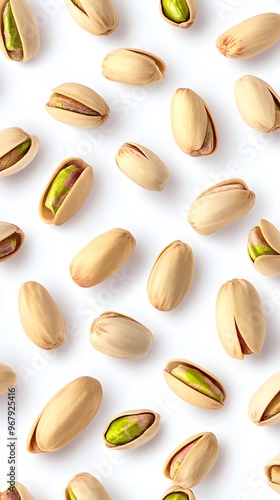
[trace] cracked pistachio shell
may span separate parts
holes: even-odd
[[[93,168],[80,158],[72,157],[61,162],[50,178],[39,202],[39,211],[40,217],[46,224],[54,224],[58,226],[63,224],[69,220],[78,212],[85,202],[88,197],[92,187],[94,177]],[[45,205],[46,199],[54,179],[56,178],[60,171],[71,165],[74,165],[83,170],[78,179],[77,179],[59,208],[55,214]]]
[[[149,149],[134,142],[126,142],[121,146],[116,155],[116,162],[119,168],[124,174],[141,187],[153,191],[162,191],[164,188],[169,178],[169,173],[165,165],[160,158]]]
[[[109,311],[102,314],[92,322],[90,333],[90,340],[93,347],[102,353],[109,356],[126,359],[133,359],[143,357],[146,355],[150,348],[153,341],[153,335],[146,327],[134,319],[118,313]]]
[[[131,48],[122,48],[111,51],[107,54],[102,63],[102,74],[108,79],[117,82],[133,85],[150,85],[160,81],[165,77],[165,73],[166,67],[164,62],[160,58],[153,54],[139,49]]]
[[[15,373],[13,369],[6,365],[2,363],[0,363],[0,394],[2,394],[8,392],[8,389],[13,387],[16,385],[17,379],[16,373]]]
[[[34,500],[34,498],[25,487],[21,483],[15,482],[15,488],[12,490],[8,489],[0,495],[1,500]]]
[[[191,488],[200,483],[213,467],[218,457],[218,442],[216,436],[210,432],[203,432],[192,436],[179,445],[178,447],[174,449],[167,459],[164,466],[164,474],[167,478],[171,479],[174,485],[184,488]],[[173,459],[178,454],[176,462],[174,465]]]
[[[1,25],[0,44],[0,48],[5,57],[11,60],[16,60],[20,62],[26,62],[34,56],[36,55],[39,49],[39,29],[37,19],[28,3],[24,0],[9,0],[11,8],[20,39],[23,52],[23,55],[21,59],[13,59],[6,46],[5,41],[4,32],[3,15],[5,7],[8,2],[8,0],[0,0],[0,13]]]
[[[82,287],[87,288],[94,286],[104,281],[109,278],[122,268],[124,264],[128,261],[134,251],[136,244],[135,239],[129,231],[118,228],[114,228],[98,236],[88,243],[73,259],[70,265],[70,273],[73,280],[76,284]]]
[[[73,478],[68,483],[64,493],[64,500],[72,500],[73,497],[70,496],[69,489],[76,500],[112,500],[108,493],[105,489],[103,485],[92,475],[89,473],[83,472],[78,474]]]
[[[191,490],[183,488],[179,486],[172,486],[166,490],[164,494],[161,498],[161,500],[196,500],[196,498],[194,494]]]
[[[277,372],[264,383],[255,393],[251,399],[249,404],[248,413],[251,420],[259,426],[267,426],[276,424],[280,423],[280,372]]]
[[[218,409],[222,408],[226,399],[226,392],[220,380],[210,372],[204,368],[190,361],[182,359],[172,359],[167,364],[163,371],[166,383],[178,397],[192,405],[207,409]],[[174,376],[171,372],[179,366],[183,366],[200,373],[203,377],[208,379],[203,383],[194,381],[193,385],[197,385],[197,388],[191,386]],[[208,393],[212,391],[215,395],[215,399]]]
[[[278,455],[265,466],[264,471],[264,472],[268,485],[272,488],[277,492],[280,493],[280,455]]]
[[[216,152],[218,145],[218,136],[216,127],[211,113],[207,105],[200,96],[190,89],[186,88],[179,88],[173,95],[171,103],[171,121],[173,136],[176,143],[183,152],[193,157],[208,156]]]
[[[189,28],[193,25],[196,15],[197,8],[196,4],[196,0],[160,0],[159,6],[161,15],[166,22],[176,27],[183,28]]]
[[[14,127],[0,131],[0,178],[10,175],[14,174],[29,165],[36,155],[38,151],[39,147],[39,141],[37,137],[28,134],[20,128]],[[15,163],[5,169],[1,161],[3,157],[4,157],[10,153],[16,148],[23,144],[26,140],[30,140],[30,146],[23,156],[19,152],[17,156],[19,157],[18,161],[16,156],[14,156]],[[7,164],[7,158],[6,161]]]
[[[225,227],[246,215],[253,207],[255,203],[255,193],[251,191],[243,180],[238,178],[233,178],[219,183],[202,192],[192,203],[189,209],[187,220],[198,233],[202,235],[209,235]]]
[[[81,28],[82,28],[93,35],[100,36],[105,35],[109,35],[115,31],[119,24],[118,14],[112,0],[95,0],[94,2],[91,0],[81,0],[82,9],[71,0],[65,0],[66,6],[73,18]]]
[[[52,452],[62,448],[78,436],[90,423],[98,411],[102,400],[102,387],[100,383],[97,379],[87,376],[83,376],[74,380],[65,386],[53,396],[43,409],[35,421],[28,436],[27,443],[27,450],[35,454],[43,452]]]
[[[256,354],[260,354],[265,340],[266,328],[265,317],[263,307],[258,293],[251,283],[243,279],[234,279],[222,285],[218,293],[216,303],[216,322],[219,336],[222,344],[227,353],[232,357],[240,360],[244,359],[244,355]]]
[[[19,314],[22,326],[25,332],[31,341],[39,347],[46,350],[55,349],[61,346],[65,341],[67,337],[67,326],[62,313],[54,300],[46,289],[39,283],[32,281],[24,283],[19,290],[18,301]]]
[[[21,247],[24,241],[25,236],[22,230],[15,225],[10,223],[4,222],[0,222],[0,248],[2,243],[3,244],[5,240],[11,237],[11,238],[15,239],[15,246],[14,250],[1,257],[0,258],[0,262],[2,262],[13,256]],[[0,256],[1,254],[1,247],[0,249]]]
[[[255,246],[255,253],[256,255],[254,260],[249,256],[256,270],[265,276],[274,277],[280,275],[280,233],[274,225],[265,219],[261,219],[259,225],[260,230],[262,237],[260,242],[257,236],[256,243],[256,247],[253,243],[255,243],[249,232],[248,247],[248,251],[252,252]],[[266,246],[262,249],[257,246],[262,244]]]
[[[153,306],[160,311],[170,311],[176,308],[182,301],[190,289],[193,280],[194,272],[194,259],[191,247],[181,241],[176,240],[164,248],[157,258],[150,273],[147,289],[148,297]]]
[[[276,13],[264,13],[247,19],[224,32],[216,41],[216,45],[221,54],[229,58],[236,59],[243,59],[252,57],[268,49],[280,39],[280,15]]]
[[[120,413],[113,418],[106,426],[103,433],[103,441],[105,442],[106,446],[112,449],[132,449],[137,448],[143,445],[152,439],[157,433],[159,429],[160,421],[160,415],[152,410],[146,409],[142,409],[138,410],[132,410]],[[133,424],[135,425],[139,423],[139,417],[143,414],[150,414],[152,422],[150,426],[144,430],[142,429],[138,429],[138,433],[142,432],[139,436],[124,444],[113,444],[106,439],[106,435],[108,431],[110,426],[118,419],[129,417],[138,417],[138,423],[137,421]],[[126,421],[125,425],[126,427],[129,425]],[[123,433],[126,434],[125,428]],[[119,428],[119,432],[121,431]],[[121,420],[120,425],[121,427]]]
[[[86,128],[97,127],[103,124],[108,119],[109,111],[110,113],[109,107],[105,100],[96,92],[90,88],[84,85],[76,83],[65,83],[51,90],[54,94],[58,94],[78,102],[93,110],[97,115],[88,115],[63,109],[60,107],[51,107],[48,102],[45,107],[45,108],[52,117],[61,122],[78,127]]]

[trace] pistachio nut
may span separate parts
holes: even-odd
[[[268,49],[280,39],[280,15],[276,13],[263,13],[247,19],[224,32],[216,41],[216,45],[221,54],[229,58],[236,59],[243,59],[255,56]]]
[[[123,412],[115,416],[106,426],[103,435],[103,439],[107,447],[115,449],[129,449],[136,448],[143,445],[153,438],[159,430],[160,420],[160,415],[153,411],[146,409],[139,410],[134,410]]]
[[[57,120],[70,125],[87,128],[101,126],[108,118],[109,112],[109,108],[107,103],[100,95],[90,88],[84,85],[76,83],[65,83],[53,89],[49,102],[44,106],[50,115]]]
[[[102,387],[100,383],[97,379],[87,376],[83,376],[74,380],[65,386],[52,397],[43,409],[33,424],[27,439],[27,450],[35,454],[43,452],[52,452],[62,448],[78,436],[90,423],[98,411],[102,400]]]
[[[1,500],[34,500],[34,498],[25,487],[21,483],[15,482],[15,486],[10,486],[6,491],[1,494],[0,492],[0,496]]]
[[[157,258],[150,273],[147,289],[148,297],[152,305],[157,309],[161,311],[170,311],[176,308],[182,301],[190,289],[193,280],[194,272],[194,259],[191,247],[181,241],[176,240],[164,248]]]
[[[218,409],[222,408],[226,399],[226,392],[220,380],[210,372],[200,366],[193,363],[193,362],[182,359],[172,359],[167,364],[163,371],[166,383],[176,395],[190,404],[207,409]]]
[[[0,0],[0,15],[1,23],[0,48],[5,57],[11,60],[22,62],[26,62],[34,56],[36,55],[39,49],[39,29],[37,19],[28,3],[24,0]]]
[[[13,369],[6,365],[2,363],[0,363],[0,394],[2,394],[8,392],[8,389],[13,387],[16,385],[17,379],[16,373],[15,373]]]
[[[22,326],[29,339],[39,347],[46,350],[55,349],[61,346],[65,341],[67,337],[67,326],[61,311],[47,290],[39,283],[32,281],[28,281],[23,284],[19,290],[18,301],[19,314]]]
[[[0,222],[0,262],[2,262],[13,256],[21,247],[24,241],[25,236],[22,230],[15,225],[10,223],[4,222]]]
[[[244,359],[244,355],[249,355],[253,353],[260,354],[265,339],[266,329],[265,316],[261,300],[257,291],[251,283],[243,279],[234,279],[222,285],[219,290],[216,302],[216,322],[219,336],[222,344],[227,353],[232,357],[240,360]]]
[[[165,73],[166,67],[164,62],[160,58],[153,54],[139,49],[131,48],[121,48],[109,52],[102,62],[102,74],[108,79],[117,82],[133,85],[150,85],[160,81],[165,77]]]
[[[196,0],[160,0],[160,12],[164,20],[170,24],[176,27],[185,28],[189,28],[193,25],[196,15]]]
[[[149,149],[134,142],[126,142],[121,146],[116,155],[116,162],[119,168],[124,174],[141,187],[153,191],[162,191],[164,188],[169,178],[169,173],[165,165],[160,158]]]
[[[265,475],[268,485],[272,488],[277,492],[280,493],[280,455],[278,455],[265,466],[264,471]]]
[[[255,423],[260,426],[267,426],[276,424],[280,423],[280,372],[278,372],[265,381],[265,382],[255,393],[251,399],[249,404],[248,413],[251,420]]]
[[[64,497],[65,500],[110,500],[111,498],[108,493],[105,489],[103,485],[92,475],[89,473],[83,472],[78,474],[73,478],[69,482],[65,490]]]
[[[235,178],[223,181],[209,188],[201,193],[192,203],[189,209],[187,220],[198,233],[202,235],[209,235],[225,227],[246,215],[253,207],[255,203],[255,193],[251,191],[243,180],[238,178]]]
[[[94,174],[92,167],[80,158],[72,157],[61,162],[50,178],[39,202],[39,213],[42,220],[48,224],[54,224],[58,226],[65,223],[75,215],[83,205],[88,197],[93,183]]]
[[[218,457],[218,444],[216,436],[210,432],[203,432],[192,436],[176,447],[167,459],[164,466],[164,475],[170,479],[171,479],[174,485],[184,488],[191,488],[200,483],[213,467]]]
[[[216,152],[218,145],[218,139],[217,130],[211,113],[207,105],[200,96],[190,89],[186,88],[179,88],[173,95],[171,103],[171,121],[173,136],[176,143],[183,152],[193,157],[208,156]]]
[[[38,152],[39,146],[39,141],[37,137],[28,134],[20,128],[13,127],[0,131],[0,178],[13,174],[23,169],[30,164]]]
[[[246,75],[236,81],[234,89],[236,102],[238,110],[243,120],[252,128],[258,131],[267,133],[272,132],[280,128],[280,98],[271,86],[261,79],[251,75]]]
[[[136,246],[136,241],[130,232],[119,228],[114,228],[96,237],[85,246],[72,260],[70,266],[70,273],[73,280],[76,284],[82,287],[87,288],[94,286],[104,281],[116,273],[128,260],[131,256]]]
[[[92,0],[65,0],[66,6],[73,18],[77,23],[82,28],[93,35],[100,36],[105,35],[109,35],[115,31],[119,24],[118,14],[112,0],[95,0],[93,3]]]
[[[161,498],[161,500],[196,500],[196,498],[194,494],[191,490],[183,488],[179,486],[172,486],[166,490],[164,494]]]
[[[106,355],[119,358],[128,359],[133,359],[143,357],[146,355],[149,350],[153,340],[153,335],[144,325],[129,317],[115,312],[110,311],[102,314],[92,322],[90,333],[90,340],[94,348]]]
[[[280,275],[280,233],[274,225],[265,219],[261,219],[259,225],[254,227],[249,233],[247,247],[249,257],[254,266],[257,271],[266,276],[273,277]]]

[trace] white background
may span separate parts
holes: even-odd
[[[17,392],[18,478],[38,500],[60,499],[68,481],[78,472],[88,471],[100,479],[114,500],[159,499],[171,483],[162,473],[163,464],[171,451],[189,436],[202,431],[215,432],[220,446],[218,461],[208,477],[193,490],[198,499],[273,500],[277,494],[265,484],[263,466],[279,452],[279,427],[258,428],[247,416],[248,402],[259,386],[280,368],[280,278],[267,278],[257,273],[247,257],[246,244],[248,231],[264,217],[280,228],[279,203],[279,133],[267,135],[253,131],[240,119],[234,100],[233,88],[235,80],[246,74],[258,75],[280,93],[279,44],[251,60],[226,60],[215,47],[216,38],[228,28],[248,17],[264,12],[280,12],[278,0],[197,0],[197,17],[192,28],[186,31],[167,25],[159,14],[157,1],[114,0],[120,19],[120,27],[110,37],[95,37],[82,30],[71,17],[62,0],[29,0],[40,21],[41,46],[37,56],[24,65],[0,58],[0,129],[17,126],[39,137],[40,147],[37,157],[26,169],[0,181],[0,219],[18,225],[26,234],[25,244],[15,257],[0,265],[0,316],[1,320],[0,361],[14,368],[18,376]],[[67,447],[51,454],[31,455],[26,449],[26,439],[33,421],[50,398],[68,382],[82,375],[97,377],[102,384],[104,396],[101,408],[89,427]],[[232,278],[246,278],[257,288],[263,302],[267,319],[267,335],[262,354],[240,361],[230,358],[221,346],[215,324],[215,304],[218,288]],[[230,177],[241,177],[256,194],[256,206],[246,217],[218,233],[205,237],[196,234],[186,220],[188,206],[197,195],[208,186]],[[114,227],[130,230],[137,242],[136,251],[119,276],[119,289],[114,291],[116,281],[110,280],[90,289],[83,289],[74,284],[69,273],[69,264],[76,253],[94,237]],[[46,226],[38,216],[38,202],[51,174],[61,161],[72,155],[80,156],[94,167],[95,178],[92,191],[85,205],[73,219],[61,227]],[[179,87],[192,88],[208,103],[217,125],[220,143],[217,153],[212,157],[192,158],[183,154],[173,140],[169,116],[172,93]],[[189,293],[177,310],[166,313],[157,312],[149,302],[146,293],[147,279],[155,258],[164,247],[178,238],[191,245],[195,258],[195,277]],[[47,288],[63,312],[69,328],[69,340],[55,352],[44,351],[33,345],[24,332],[19,321],[17,299],[20,286],[28,280],[38,281]],[[121,360],[108,357],[94,350],[89,341],[90,322],[106,310],[113,310],[133,317],[147,326],[154,334],[154,342],[147,356],[138,360]],[[79,129],[57,122],[48,115],[44,108],[54,86],[71,81],[88,85],[106,98],[111,110],[109,122],[98,129]],[[204,367],[221,379],[227,391],[227,399],[223,410],[211,411],[194,407],[180,400],[165,383],[162,371],[167,361],[174,357],[188,359]],[[150,88],[133,87],[108,81],[101,74],[101,63],[108,51],[123,47],[134,47],[154,52],[167,63],[166,79]],[[161,413],[161,427],[156,437],[144,446],[130,451],[108,451],[102,440],[102,432],[107,422],[120,411],[149,408]],[[113,156],[124,141],[135,141],[151,149],[162,158],[170,172],[170,180],[163,192],[155,193],[140,188],[118,170]],[[7,397],[0,397],[0,489],[6,489],[7,455]]]

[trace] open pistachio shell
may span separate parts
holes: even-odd
[[[251,399],[249,404],[248,413],[251,420],[255,423],[260,426],[267,426],[276,424],[280,423],[280,372],[277,372],[264,383],[256,392]]]
[[[80,158],[72,157],[61,162],[50,178],[39,202],[39,213],[42,220],[48,224],[54,224],[58,226],[63,224],[72,218],[81,208],[89,195],[93,182],[94,175],[92,167]],[[56,178],[60,171],[71,165],[74,165],[80,169],[82,169],[82,171],[55,214],[45,205],[48,194],[54,179]]]
[[[193,25],[196,15],[197,6],[196,5],[196,0],[160,0],[159,4],[160,12],[164,20],[168,23],[176,27],[183,28],[189,28]],[[186,13],[187,11],[187,16],[183,19],[177,19],[176,14],[174,17],[174,13],[178,12],[178,7],[180,12],[181,11],[180,7],[185,7]]]
[[[119,24],[118,14],[112,0],[95,0],[94,2],[91,0],[81,0],[82,9],[77,5],[79,2],[71,0],[65,0],[66,6],[73,18],[77,23],[77,24],[88,32],[96,36],[109,35],[115,31]]]
[[[210,432],[203,432],[192,436],[179,445],[178,447],[174,449],[165,462],[163,471],[165,476],[172,480],[173,484],[187,489],[195,486],[200,483],[213,467],[218,457],[218,442],[216,436]]]
[[[278,455],[265,466],[264,471],[268,485],[272,488],[277,492],[280,493],[280,455]]]
[[[24,241],[25,236],[22,230],[15,225],[10,223],[4,222],[0,222],[0,263],[16,254],[21,247]]]
[[[39,146],[39,141],[37,137],[28,135],[22,128],[13,127],[0,131],[0,178],[11,175],[23,169],[30,164],[38,152]],[[23,146],[28,143],[28,146],[23,148],[20,146]]]
[[[243,279],[234,279],[223,284],[219,290],[216,302],[216,322],[219,335],[222,344],[227,353],[232,357],[238,359],[244,359],[244,355],[249,355],[253,353],[260,354],[265,338],[266,328],[264,310],[258,293],[251,283]]]
[[[98,411],[102,400],[102,387],[100,383],[97,379],[88,376],[84,376],[76,379],[65,386],[53,396],[43,409],[33,424],[27,439],[27,450],[35,454],[43,452],[53,452],[65,446],[80,434],[90,423]]]
[[[2,363],[0,363],[0,394],[6,393],[7,392],[9,388],[11,388],[15,386],[17,381],[17,377],[16,374],[13,369],[6,365]]]
[[[0,492],[0,496],[1,500],[34,500],[34,498],[25,487],[21,483],[15,482],[14,484],[14,488],[8,488],[4,493],[3,491],[2,496]]]
[[[202,192],[192,203],[189,209],[187,220],[197,232],[202,235],[209,235],[225,227],[246,215],[253,207],[255,203],[255,193],[251,191],[243,180],[238,178],[233,178],[219,183]]]
[[[73,500],[74,497],[78,500],[110,500],[111,498],[108,493],[105,489],[103,485],[92,475],[89,473],[83,472],[78,474],[73,478],[68,483],[64,493],[64,500]],[[71,497],[70,492],[72,495]]]
[[[253,233],[249,232],[248,247],[249,256],[256,270],[265,276],[274,277],[280,275],[280,233],[274,225],[265,219],[260,219],[259,227],[261,238],[257,237],[256,240]],[[251,257],[252,253],[254,253],[254,259]],[[256,232],[252,230],[254,234]]]
[[[195,406],[207,409],[219,409],[223,407],[226,397],[225,389],[219,379],[210,372],[200,366],[193,363],[193,362],[182,359],[172,359],[167,364],[163,371],[166,382],[173,392],[183,400]],[[179,367],[184,367],[190,371],[191,379],[189,385],[176,377],[171,372]]]
[[[179,486],[172,486],[166,490],[164,494],[161,498],[161,500],[196,500],[196,498],[194,494],[191,490],[183,488]]]
[[[153,438],[158,433],[160,422],[160,415],[152,410],[146,409],[141,409],[139,410],[132,410],[120,413],[113,418],[106,426],[103,433],[103,439],[107,447],[114,449],[132,449],[143,445]],[[109,438],[108,431],[110,431],[110,435],[114,436],[114,429],[116,435],[116,439],[113,438],[112,441],[116,440],[117,444],[109,441],[106,437],[106,434]],[[116,429],[112,428],[112,424],[116,423],[116,420],[120,420],[117,423]],[[122,440],[122,436],[124,436],[126,442],[123,444],[119,444]],[[147,424],[147,415],[151,416]],[[125,417],[131,417],[131,421],[127,418]]]

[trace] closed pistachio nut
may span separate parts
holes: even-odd
[[[15,373],[13,369],[6,365],[2,363],[0,363],[0,394],[2,394],[8,392],[8,389],[13,387],[16,385],[17,379],[16,373]]]
[[[90,33],[97,36],[108,35],[114,32],[118,26],[119,20],[117,12],[112,0],[95,0],[93,3],[92,0],[65,0],[66,6],[76,23],[81,27]]]
[[[277,456],[272,460],[268,463],[266,465],[264,469],[265,476],[268,484],[271,488],[273,488],[276,492],[280,493],[280,454]]]
[[[176,27],[185,28],[183,29],[189,28],[192,26],[196,16],[196,0],[160,0],[160,12],[164,20],[170,24]]]
[[[260,354],[265,338],[266,328],[264,310],[258,293],[251,283],[243,279],[234,279],[223,284],[219,290],[216,302],[216,322],[219,335],[222,344],[228,354],[232,357],[238,359],[244,359],[244,355],[249,355],[253,353]]]
[[[27,450],[32,453],[52,452],[62,448],[78,436],[90,423],[98,411],[102,400],[102,388],[100,382],[96,379],[88,376],[84,376],[76,379],[65,386],[53,396],[43,409],[32,426],[27,440]]]
[[[4,222],[0,222],[0,262],[2,262],[13,256],[21,247],[24,241],[25,236],[22,230],[15,225],[10,223]]]
[[[251,399],[249,404],[248,413],[251,420],[259,426],[267,426],[276,424],[280,423],[280,372],[278,372],[264,382],[264,383],[255,393]]]
[[[103,485],[92,475],[89,473],[83,472],[78,474],[73,478],[69,482],[65,490],[64,495],[64,500],[110,500],[111,498],[108,493],[105,489]]]
[[[28,135],[22,128],[13,127],[0,131],[0,178],[8,176],[16,173],[28,166],[37,154],[39,147],[39,141],[37,137]]]
[[[209,235],[225,227],[246,215],[253,207],[255,203],[255,193],[251,191],[242,179],[234,178],[219,183],[204,191],[192,202],[188,212],[188,221],[197,232],[202,235]]]
[[[0,496],[1,500],[34,500],[34,498],[25,487],[21,483],[15,482],[14,485],[10,486],[6,491],[1,494],[0,492]]]
[[[254,227],[249,233],[247,247],[249,257],[254,266],[257,271],[266,276],[273,277],[280,275],[280,233],[274,225],[265,219],[261,219],[259,225]]]
[[[164,494],[161,498],[161,500],[196,500],[196,498],[194,494],[191,490],[183,488],[179,486],[172,486],[166,490]]]

